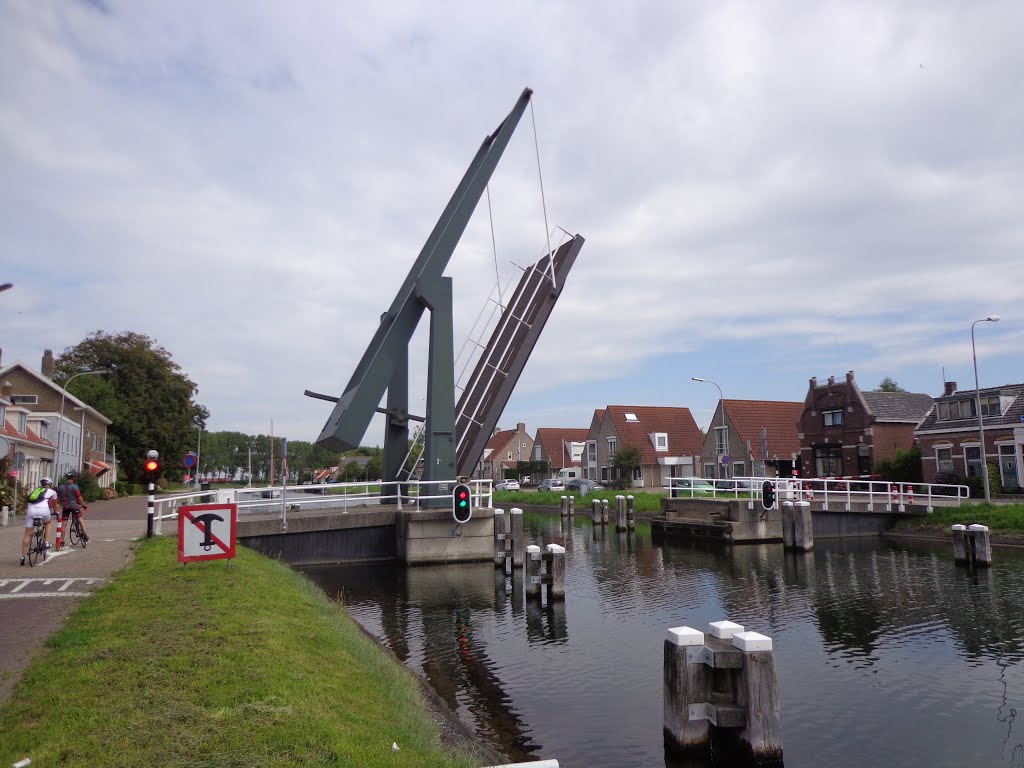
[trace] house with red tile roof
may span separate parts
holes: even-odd
[[[7,465],[24,487],[36,487],[42,477],[48,476],[54,478],[55,443],[48,440],[49,420],[34,414],[26,407],[16,404],[13,400],[13,386],[6,381],[0,389],[0,436],[7,444]],[[13,461],[16,456],[20,456],[20,462]]]
[[[793,467],[800,454],[800,441],[797,425],[803,406],[800,402],[725,399],[720,401],[708,427],[701,454],[700,475],[705,478],[791,476]]]
[[[525,423],[519,422],[515,430],[499,430],[494,433],[485,446],[478,470],[473,476],[497,481],[505,478],[507,470],[514,470],[520,460],[527,461],[533,459],[534,441],[526,431]]]
[[[534,459],[547,462],[549,469],[549,476],[554,477],[560,469],[567,467],[581,467],[584,452],[589,431],[587,428],[538,428],[536,433]]]
[[[595,411],[587,439],[587,451],[584,461],[585,476],[601,482],[610,482],[616,479],[612,459],[616,451],[629,446],[639,449],[641,466],[630,479],[634,487],[664,487],[667,478],[693,476],[695,464],[699,461],[703,438],[688,408],[676,407],[611,405]]]

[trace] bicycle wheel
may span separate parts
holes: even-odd
[[[86,541],[82,534],[82,531],[80,527],[80,522],[77,516],[72,515],[70,519],[70,529],[69,536],[72,546],[80,544],[84,550],[86,546]]]
[[[34,566],[35,562],[41,559],[45,559],[45,541],[43,535],[43,528],[37,525],[30,541],[27,557],[30,567]]]

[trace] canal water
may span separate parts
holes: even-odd
[[[395,564],[303,568],[326,593],[342,600],[353,617],[432,687],[478,735],[516,760],[556,758],[562,767],[681,766],[666,756],[662,732],[663,644],[667,628],[684,624],[704,631],[710,621],[728,619],[772,638],[779,685],[786,766],[901,766],[1024,766],[1024,556],[997,549],[994,567],[977,571],[953,565],[951,546],[886,541],[873,538],[818,541],[812,554],[784,553],[781,545],[748,545],[726,548],[693,544],[653,543],[649,526],[641,522],[630,535],[593,527],[587,517],[565,523],[556,515],[524,514],[528,542],[566,546],[566,600],[542,604],[525,600],[521,574],[504,575],[488,563],[406,568]]]

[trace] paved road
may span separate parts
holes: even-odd
[[[18,565],[24,518],[18,517],[6,527],[0,527],[0,666],[0,704],[6,701],[16,683],[35,655],[42,649],[45,639],[60,626],[81,599],[102,586],[112,575],[131,560],[133,540],[146,534],[147,497],[142,496],[90,503],[87,521],[90,537],[87,549],[76,548],[51,555],[46,561],[33,567]]]

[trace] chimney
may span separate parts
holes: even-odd
[[[948,381],[944,383],[944,396],[949,396],[954,394],[957,390],[957,383],[954,381]]]
[[[828,385],[832,387],[835,383],[835,377],[831,375],[828,379]]]
[[[0,390],[0,396],[1,396],[9,401],[13,393],[13,386],[12,382],[8,381],[4,381]]]
[[[848,385],[853,384],[854,380],[854,372],[851,370],[846,373],[846,381]]]
[[[809,381],[810,383],[810,388],[814,388],[817,387],[817,381],[816,377],[811,377]]]
[[[525,423],[523,422],[518,422],[517,425],[517,432],[522,433],[526,432],[525,427]]]
[[[41,366],[41,373],[47,378],[52,380],[54,372],[54,360],[52,350],[48,349],[45,349],[42,357]]]

